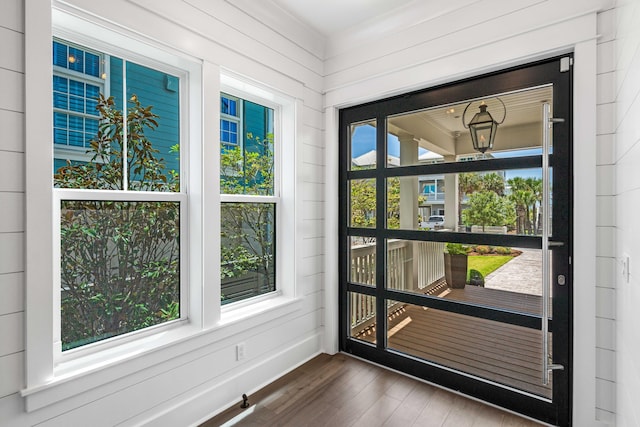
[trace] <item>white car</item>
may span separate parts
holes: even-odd
[[[445,221],[444,216],[440,215],[431,215],[428,220],[421,223],[421,227],[423,228],[436,229],[442,228],[444,227],[444,223]]]

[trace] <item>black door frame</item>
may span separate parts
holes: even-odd
[[[529,64],[340,110],[339,119],[340,145],[339,202],[340,350],[353,354],[548,423],[559,425],[571,425],[572,388],[572,324],[573,278],[570,264],[573,238],[572,173],[572,68],[561,72],[561,59],[572,55],[565,55]],[[553,116],[564,118],[564,123],[553,125],[553,152],[549,157],[549,164],[553,169],[553,234],[548,240],[564,243],[553,247],[551,255],[554,277],[562,273],[566,279],[564,287],[552,280],[553,306],[549,329],[552,333],[553,362],[564,366],[564,371],[553,371],[553,396],[551,402],[457,372],[386,349],[386,305],[387,299],[533,328],[541,330],[541,317],[441,299],[423,295],[409,294],[385,288],[386,252],[383,248],[385,239],[397,239],[486,244],[500,246],[542,248],[541,237],[460,233],[386,229],[384,221],[378,220],[375,229],[348,227],[349,179],[376,179],[376,218],[386,218],[386,177],[542,167],[542,156],[535,156],[387,168],[386,139],[386,122],[388,116],[549,84],[553,85]],[[376,287],[348,282],[349,236],[372,237],[376,239]],[[349,338],[349,321],[348,292],[356,292],[376,297],[376,346]],[[376,120],[377,161],[374,169],[350,170],[349,131],[351,123]]]

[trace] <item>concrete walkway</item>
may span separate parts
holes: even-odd
[[[515,248],[523,252],[522,254],[514,258],[496,270],[485,277],[485,287],[490,288],[535,295],[542,295],[542,251],[538,249],[527,249]]]

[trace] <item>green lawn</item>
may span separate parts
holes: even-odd
[[[488,255],[484,256],[480,255],[473,255],[468,257],[468,270],[474,269],[478,271],[485,277],[492,272],[512,259],[513,257],[509,255]]]

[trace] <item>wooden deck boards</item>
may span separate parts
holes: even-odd
[[[457,300],[458,301],[467,302],[519,312],[540,315],[542,311],[541,300],[541,296],[506,291],[502,290],[473,286],[466,286],[462,289],[450,289],[448,294],[444,298]]]
[[[550,398],[552,388],[541,386],[542,356],[540,332],[526,328],[437,310],[413,306],[407,306],[404,319],[399,316],[393,322],[404,322],[404,326],[387,339],[389,348],[487,379],[532,393]]]
[[[401,309],[395,311],[388,323],[388,348],[395,350],[531,393],[551,398],[551,386],[542,386],[542,354],[541,331],[489,320],[417,306],[406,305]],[[444,298],[451,299],[527,313],[540,313],[541,297],[478,287],[468,286],[463,289],[451,289],[449,293],[445,293]],[[375,333],[358,338],[371,342],[375,341]]]

